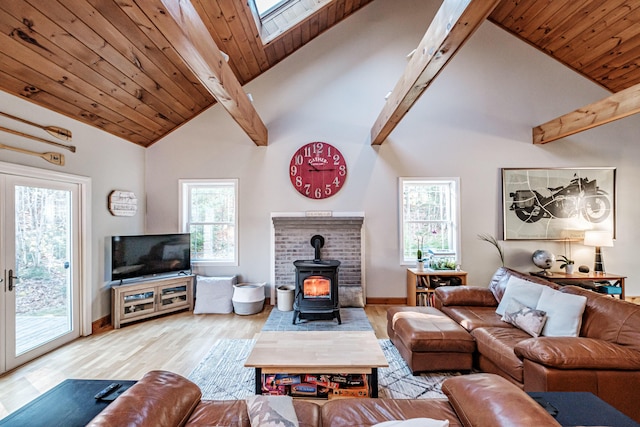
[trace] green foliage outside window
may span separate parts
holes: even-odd
[[[432,257],[446,255],[455,259],[454,208],[454,202],[455,192],[451,181],[439,180],[435,181],[423,180],[407,180],[403,181],[402,189],[403,193],[402,205],[403,249],[403,257],[405,261],[415,260],[418,249],[423,251],[423,258],[428,258],[428,251]]]
[[[190,184],[186,186],[189,199],[187,230],[191,235],[191,256],[193,261],[231,262],[235,261],[236,251],[236,183],[223,180]]]

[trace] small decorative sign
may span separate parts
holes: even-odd
[[[133,192],[117,190],[113,190],[109,195],[108,200],[108,208],[111,214],[115,216],[134,216],[137,210],[137,198]]]
[[[316,210],[314,211],[306,211],[305,214],[306,217],[332,217],[334,212],[330,211],[320,211]]]

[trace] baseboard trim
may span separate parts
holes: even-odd
[[[366,304],[377,305],[406,305],[407,303],[407,298],[400,298],[392,297],[390,298],[367,298],[366,300]]]
[[[113,329],[113,326],[111,320],[111,315],[108,315],[93,322],[92,323],[92,334],[94,334],[107,331]]]

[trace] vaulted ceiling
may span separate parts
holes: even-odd
[[[176,0],[16,0],[0,2],[0,90],[27,98],[35,103],[146,147],[226,96],[216,89],[226,89],[231,101],[237,100],[228,85],[229,79],[217,48],[229,55],[228,65],[240,86],[257,77],[318,35],[340,22],[374,0],[329,0],[321,8],[287,31],[264,44],[253,13],[246,0],[190,0],[199,24],[192,31],[206,31],[217,46],[214,53],[190,62],[185,59],[194,48],[176,29],[185,27],[185,22],[169,21],[171,12],[164,4],[184,2]],[[556,59],[604,88],[616,93],[640,84],[640,3],[636,0],[500,0],[488,17],[490,21]],[[206,70],[215,69],[215,88],[204,86],[198,69],[202,64]]]

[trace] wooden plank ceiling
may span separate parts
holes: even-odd
[[[0,90],[27,98],[37,104],[66,115],[146,147],[215,103],[215,99],[194,74],[157,25],[161,11],[150,12],[149,3],[144,0],[18,0],[0,2]],[[636,0],[502,0],[487,19],[570,67],[587,78],[615,93],[640,83],[640,2]],[[193,5],[218,47],[229,55],[228,64],[241,85],[255,78],[311,40],[374,0],[332,0],[293,28],[266,44],[262,43],[252,13],[245,0],[192,0]],[[425,31],[431,20],[425,19]]]

